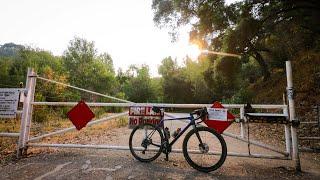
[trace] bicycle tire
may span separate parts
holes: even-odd
[[[183,144],[183,153],[185,158],[189,165],[193,167],[193,168],[203,172],[210,172],[215,170],[221,167],[223,164],[226,158],[227,154],[227,147],[224,138],[212,128],[204,127],[196,127],[198,128],[194,129],[187,133],[187,134],[184,139]],[[212,165],[208,167],[205,167],[195,162],[190,157],[191,150],[189,153],[188,150],[188,142],[192,136],[197,136],[196,132],[208,132],[212,135],[217,138],[219,143],[220,143],[221,149],[221,154],[218,161]],[[198,151],[200,152],[199,154],[203,153],[204,155],[204,152]],[[212,156],[217,156],[215,155],[209,155]],[[199,145],[199,150],[200,148],[200,143]],[[204,140],[201,137],[202,141]]]
[[[135,127],[132,131],[130,135],[129,142],[129,146],[131,154],[138,160],[142,162],[150,162],[154,160],[159,157],[162,152],[163,148],[163,139],[164,141],[163,135],[159,127],[156,127],[155,125],[147,123],[146,123]],[[155,151],[156,153],[150,157],[149,158],[145,158],[141,156],[143,155],[139,153],[139,151],[143,152],[140,150],[135,149],[138,147],[133,147],[133,138],[136,133],[137,135],[137,131],[140,129],[145,129],[146,126],[152,127],[155,131],[154,131],[156,134],[157,132],[160,137],[160,141],[159,145],[160,145],[159,149]],[[145,138],[141,141],[141,147],[143,142],[142,142],[147,138]],[[154,134],[153,134],[151,138],[152,138]],[[147,150],[147,148],[144,149]],[[140,146],[139,148],[141,148]]]

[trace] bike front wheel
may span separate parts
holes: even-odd
[[[130,135],[129,142],[129,147],[132,154],[136,159],[142,162],[150,162],[154,160],[158,157],[159,157],[162,151],[163,147],[163,135],[160,129],[161,128],[159,128],[152,124],[145,123],[135,127],[131,133]]]
[[[183,153],[185,158],[189,165],[198,170],[204,172],[208,172],[213,171],[221,167],[225,160],[227,155],[227,147],[224,138],[218,133],[214,129],[206,127],[197,127],[189,132],[184,139],[183,144]]]

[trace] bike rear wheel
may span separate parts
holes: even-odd
[[[152,124],[145,123],[134,128],[130,135],[129,142],[129,147],[132,154],[136,159],[142,162],[150,162],[154,160],[158,157],[159,157],[162,151],[163,147],[163,135],[160,129],[161,128],[159,128]]]
[[[204,172],[208,172],[213,171],[221,167],[225,160],[227,155],[227,147],[224,138],[218,133],[214,129],[206,127],[198,127],[192,130],[188,133],[184,139],[183,144],[183,153],[185,158],[189,165],[198,170]]]

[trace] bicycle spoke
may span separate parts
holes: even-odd
[[[184,150],[184,155],[188,163],[193,167],[201,171],[208,172],[216,169],[220,167],[224,161],[226,156],[226,146],[222,136],[213,131],[206,127],[201,127],[196,130],[190,131],[185,138],[183,146]],[[213,155],[212,152],[213,152],[219,155]]]
[[[150,144],[157,147],[161,147],[161,144],[156,144],[152,143]]]
[[[133,156],[140,161],[145,162],[149,162],[155,159],[161,154],[162,148],[161,143],[162,145],[162,135],[159,129],[158,129],[153,125],[149,124],[145,124],[138,127],[137,127],[133,130],[130,136],[129,143],[130,150]],[[141,152],[141,148],[142,146],[143,150]]]

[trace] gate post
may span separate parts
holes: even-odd
[[[295,162],[295,165],[296,171],[301,171],[300,158],[299,159],[298,143],[297,130],[298,120],[296,120],[295,107],[294,101],[294,97],[292,71],[291,61],[286,61],[286,65],[287,85],[287,93],[289,109],[289,115],[291,126],[292,146],[292,158]]]
[[[290,126],[289,124],[285,124],[284,126],[285,132],[285,137],[286,147],[286,151],[289,155],[288,156],[292,158],[291,155],[292,155],[291,146],[291,139]],[[288,108],[288,107],[284,108],[283,109],[283,114],[284,114],[288,117],[289,117]],[[283,95],[283,103],[284,105],[288,104],[286,102],[286,96],[284,92]]]
[[[240,109],[240,118],[242,121],[240,123],[240,134],[241,138],[245,138],[247,134],[247,126],[246,122],[247,124],[244,114],[245,114],[244,109],[244,104]]]
[[[27,148],[26,144],[29,138],[30,126],[31,126],[32,110],[32,103],[34,99],[35,86],[36,82],[36,75],[33,69],[29,68],[28,69],[25,91],[24,94],[26,97],[24,98],[23,107],[23,112],[21,118],[20,128],[20,132],[17,149],[17,158],[21,157],[22,155],[27,153]]]

